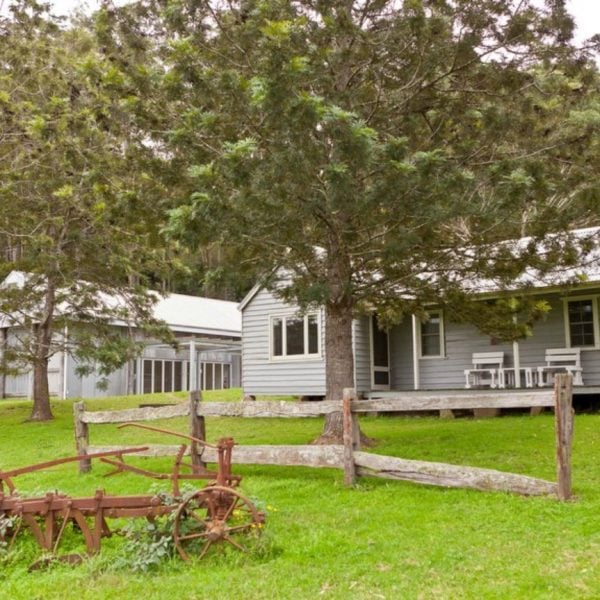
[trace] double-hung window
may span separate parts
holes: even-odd
[[[567,347],[594,348],[600,347],[600,339],[597,298],[584,298],[570,299],[565,301],[565,322]]]
[[[271,357],[275,359],[311,357],[320,356],[320,321],[318,313],[310,313],[305,315],[275,316],[270,318],[271,340]]]
[[[421,321],[420,334],[420,355],[422,358],[431,357],[444,357],[444,339],[443,316],[441,311],[429,311],[429,319]]]

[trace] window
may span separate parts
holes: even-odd
[[[143,359],[142,364],[142,393],[154,393],[178,391],[189,389],[189,361],[158,359]],[[182,382],[182,376],[186,372],[188,379]]]
[[[441,311],[431,311],[429,314],[429,320],[421,322],[420,335],[420,357],[444,357],[444,344],[443,317]]]
[[[202,362],[202,372],[201,389],[208,390],[228,389],[230,387],[231,375],[231,365],[227,363],[222,363]]]
[[[320,352],[320,322],[318,314],[309,314],[302,316],[284,316],[271,318],[271,357],[276,358],[300,358],[310,356],[318,356]]]
[[[598,315],[597,311],[596,298],[581,298],[579,299],[566,301],[565,306],[565,320],[567,345],[570,347],[599,347],[600,337],[598,329]]]
[[[190,380],[190,364],[188,360],[150,359],[142,359],[142,393],[156,393],[189,390]],[[201,377],[198,383],[200,389],[212,390],[225,389],[229,388],[231,384],[231,364],[224,363],[201,362]]]

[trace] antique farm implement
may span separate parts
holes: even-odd
[[[173,542],[180,556],[186,561],[192,556],[203,557],[214,543],[227,543],[243,551],[244,547],[240,540],[241,535],[258,529],[264,521],[264,514],[235,489],[241,478],[231,473],[231,459],[234,442],[233,438],[223,438],[215,445],[185,434],[129,422],[120,427],[136,427],[183,438],[192,443],[216,449],[218,459],[216,472],[208,470],[200,464],[184,464],[187,444],[180,445],[171,473],[157,473],[125,463],[124,455],[146,451],[149,447],[141,447],[103,452],[58,459],[0,473],[0,540],[10,549],[19,534],[28,529],[42,550],[57,557],[66,527],[70,523],[82,533],[88,555],[99,552],[102,538],[113,534],[108,524],[109,519],[145,518],[151,521],[165,515],[173,515]],[[91,497],[74,497],[58,492],[49,492],[39,497],[21,497],[14,483],[16,477],[70,462],[96,458],[115,467],[111,474],[126,471],[161,480],[171,480],[172,493],[170,497],[163,494],[147,495],[110,495],[99,489]],[[181,494],[180,480],[209,479],[207,486],[187,494]],[[68,561],[75,560],[73,554],[61,558]]]

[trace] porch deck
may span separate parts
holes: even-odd
[[[475,388],[469,389],[442,389],[420,390],[376,390],[365,394],[365,399],[374,399],[379,398],[403,400],[407,399],[430,398],[433,396],[442,397],[476,397],[482,395],[504,397],[512,395],[521,395],[525,393],[528,395],[547,394],[551,388],[507,388],[503,389]],[[573,390],[574,396],[589,395],[600,395],[600,386],[576,386]]]

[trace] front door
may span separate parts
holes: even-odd
[[[371,381],[372,389],[386,390],[390,389],[389,349],[389,342],[388,333],[379,327],[378,321],[376,315],[371,315],[370,324],[371,333],[370,337],[371,341]]]

